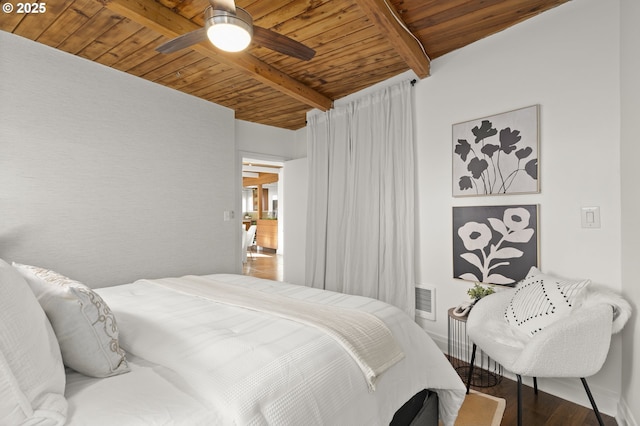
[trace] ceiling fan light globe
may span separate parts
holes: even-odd
[[[211,25],[207,31],[207,36],[214,46],[222,50],[229,52],[238,52],[247,48],[251,41],[251,36],[247,30],[236,25],[225,23]]]
[[[247,48],[251,41],[253,34],[252,17],[243,9],[236,7],[236,14],[223,10],[219,10],[209,7],[205,13],[207,36],[213,45],[222,50],[229,52],[238,52]]]

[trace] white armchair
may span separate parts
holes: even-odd
[[[477,346],[488,356],[516,375],[518,388],[518,425],[522,425],[522,408],[521,399],[522,376],[534,377],[534,390],[537,394],[537,377],[577,377],[581,379],[599,423],[603,422],[585,378],[598,372],[606,359],[610,344],[612,332],[620,331],[630,314],[630,307],[625,301],[609,292],[589,289],[584,291],[586,295],[581,297],[569,314],[559,319],[531,335],[523,333],[507,321],[505,313],[516,293],[516,289],[508,289],[485,297],[478,301],[471,311],[467,321],[467,335],[473,343],[471,366],[467,382],[467,393],[469,388]]]

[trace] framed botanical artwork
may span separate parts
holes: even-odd
[[[510,205],[508,206],[487,206],[453,207],[453,277],[464,280],[489,284],[512,285],[524,278],[531,267],[538,266],[539,253],[538,212],[538,205]]]
[[[539,144],[539,105],[535,105],[487,117],[452,125],[453,155],[453,196],[474,196],[504,194],[531,193],[539,193],[539,166],[538,162]]]

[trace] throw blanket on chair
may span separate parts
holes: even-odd
[[[608,304],[612,306],[613,311],[612,334],[620,332],[630,317],[632,312],[632,309],[630,305],[623,297],[616,293],[601,286],[596,286],[592,284],[581,294],[582,300],[577,301],[576,306],[580,306],[587,307],[599,304]]]

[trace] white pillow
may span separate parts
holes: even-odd
[[[567,280],[543,274],[536,267],[532,267],[526,277],[517,284],[515,293],[505,311],[505,318],[508,323],[522,332],[532,336],[556,321],[570,314],[578,296],[589,284],[591,280]]]
[[[65,423],[68,403],[64,397],[65,383],[65,373],[57,340],[46,316],[26,282],[10,265],[0,259],[0,424],[5,425],[27,424],[50,425],[61,425]]]
[[[50,320],[58,340],[64,364],[85,375],[95,377],[107,377],[129,372],[124,350],[119,347],[117,322],[114,315],[101,297],[87,286],[50,270],[32,266],[13,263],[13,266],[24,276]]]

